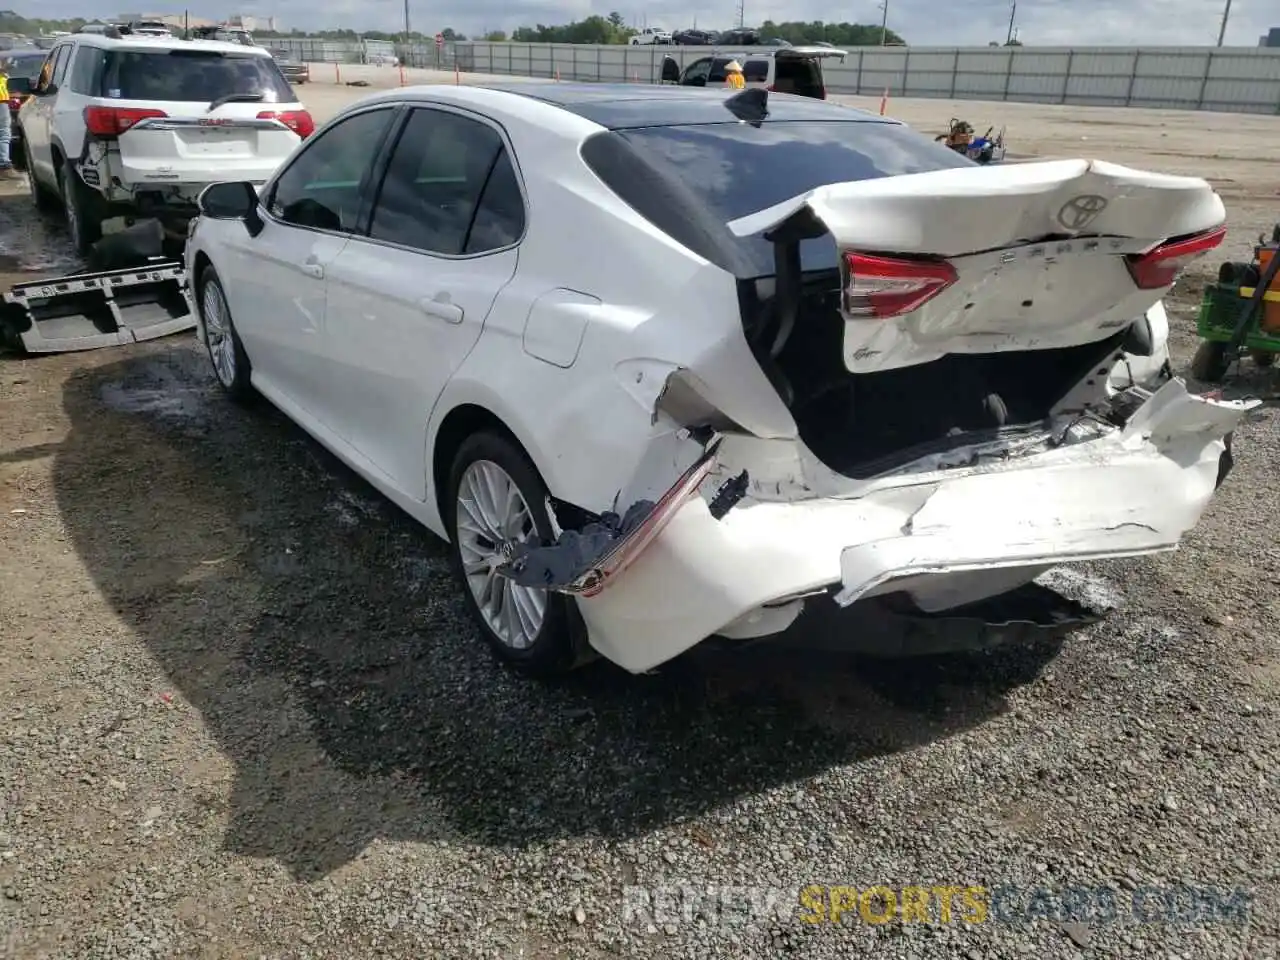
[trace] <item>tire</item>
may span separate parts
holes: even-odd
[[[553,533],[546,506],[548,491],[533,464],[515,442],[500,433],[485,431],[470,435],[458,448],[449,475],[445,522],[449,533],[451,562],[470,614],[488,645],[501,660],[530,676],[549,677],[567,672],[590,658],[585,641],[585,630],[574,599],[563,594],[517,586],[500,578],[475,572],[477,561],[476,537],[459,530],[459,512],[475,515],[475,508],[459,508],[476,470],[495,478],[494,468],[516,487],[533,528],[544,541],[552,539]],[[483,611],[476,594],[482,582],[503,590],[502,603],[527,611],[537,596],[543,599],[542,614],[535,631],[530,623],[524,636],[503,638],[490,622],[503,619],[498,610]],[[466,562],[471,561],[478,585],[473,588],[466,571]],[[516,537],[529,535],[527,523]],[[519,597],[525,598],[525,604],[516,602]],[[530,591],[519,595],[511,591]]]
[[[39,211],[51,213],[61,209],[61,204],[56,194],[41,183],[37,177],[35,165],[32,161],[29,142],[24,134],[22,145],[22,150],[26,166],[31,196],[35,206]]]
[[[103,205],[100,197],[86,186],[75,172],[70,161],[65,161],[58,172],[59,188],[62,197],[67,229],[76,252],[82,256],[89,254],[93,246],[102,236]]]
[[[1226,358],[1226,344],[1219,342],[1203,341],[1195,353],[1190,366],[1190,372],[1195,379],[1207,383],[1220,383],[1225,376],[1228,366]]]
[[[26,171],[28,167],[26,156],[25,138],[21,143],[21,149],[13,150],[14,144],[11,140],[10,147],[10,159],[13,168],[20,171]]]
[[[228,397],[235,403],[245,405],[255,400],[256,392],[251,384],[252,366],[234,326],[221,281],[212,267],[206,267],[198,279],[198,307],[205,332],[205,344],[215,378]]]

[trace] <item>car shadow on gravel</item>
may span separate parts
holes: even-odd
[[[68,381],[64,401],[72,427],[54,462],[57,497],[69,538],[102,592],[151,653],[172,689],[193,708],[237,772],[228,800],[205,800],[226,817],[226,847],[240,854],[277,858],[303,879],[324,875],[356,856],[374,837],[518,845],[570,836],[626,837],[728,804],[736,798],[847,763],[870,782],[877,777],[873,758],[951,735],[1005,710],[1008,690],[1035,677],[1054,647],[891,665],[777,644],[685,658],[655,676],[634,677],[599,663],[562,682],[540,684],[517,677],[494,662],[469,622],[441,546],[266,404],[248,413],[223,401],[190,340],[139,346],[127,359],[83,371]],[[839,814],[825,798],[809,798],[816,816]]]

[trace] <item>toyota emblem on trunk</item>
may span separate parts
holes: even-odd
[[[1073,198],[1063,205],[1057,216],[1059,223],[1065,228],[1072,231],[1079,231],[1093,221],[1108,205],[1106,198],[1098,195],[1082,195]]]

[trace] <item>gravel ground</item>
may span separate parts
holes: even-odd
[[[186,337],[125,349],[0,363],[0,957],[745,957],[804,956],[1253,958],[1280,957],[1279,667],[1276,656],[1280,559],[1270,507],[1280,449],[1274,402],[1237,431],[1237,469],[1179,554],[1079,570],[1070,581],[1083,595],[1118,607],[1108,620],[1055,646],[906,663],[873,663],[814,649],[803,634],[735,655],[697,654],[653,676],[631,677],[600,664],[555,685],[524,682],[495,665],[468,624],[441,547],[270,408],[247,413],[223,403],[194,344]],[[1116,123],[1116,159],[1160,169],[1208,168],[1220,182],[1232,216],[1231,256],[1280,216],[1280,120],[1039,108],[1010,132],[1028,152],[1060,154],[1082,124]],[[806,885],[1012,885],[1025,923],[994,909],[984,922],[894,923],[805,924],[797,897]],[[1131,922],[1130,905],[1146,886],[1250,891],[1248,922]],[[66,257],[57,228],[34,221],[24,197],[0,191],[1,281],[14,282],[24,265]],[[677,884],[716,891],[735,908],[780,889],[795,913],[715,908],[645,914],[633,888]],[[1184,368],[1195,343],[1190,318],[1211,264],[1193,272],[1172,299],[1175,362]],[[1120,920],[1051,915],[1066,887],[1113,887]],[[1166,155],[1192,125],[1210,132],[1217,159]],[[1275,398],[1280,375],[1246,365],[1235,389]],[[941,129],[953,105],[899,102],[895,109]],[[321,113],[348,91],[316,85],[307,95]],[[966,104],[967,115],[1022,115],[1006,106]]]

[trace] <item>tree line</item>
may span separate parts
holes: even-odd
[[[511,34],[498,30],[486,32],[482,39],[495,42],[593,44],[627,44],[638,31],[627,25],[621,13],[613,12],[606,16],[595,15],[562,25],[535,25],[516,28]],[[877,25],[846,23],[764,21],[758,29],[762,40],[782,39],[794,44],[821,41],[840,47],[877,45],[881,43],[881,28]],[[23,17],[12,11],[0,11],[0,33],[12,33],[33,36],[60,31],[75,32],[88,21],[82,18],[55,20]],[[353,42],[363,39],[401,42],[406,38],[404,32],[358,31],[351,29],[267,31],[254,30],[255,37],[263,38],[315,38]],[[437,32],[413,31],[408,35],[411,43],[430,43]],[[446,41],[466,41],[466,35],[448,26],[439,31]],[[889,44],[903,44],[903,40],[895,31],[885,31],[885,38]]]

